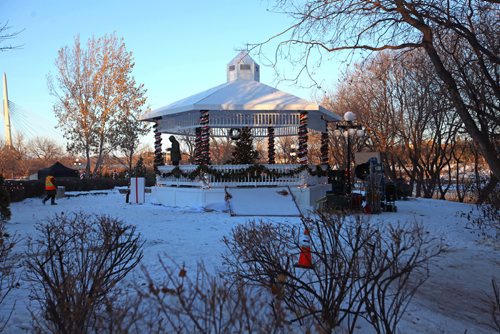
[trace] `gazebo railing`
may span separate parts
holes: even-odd
[[[157,186],[180,186],[203,187],[248,186],[310,186],[327,183],[327,177],[313,176],[309,174],[307,170],[301,172],[295,175],[287,175],[279,176],[262,173],[258,175],[252,173],[248,173],[237,177],[233,176],[230,181],[223,180],[219,177],[215,175],[206,174],[204,178],[196,177],[195,179],[191,179],[182,175],[170,175],[166,177],[161,175],[170,173],[174,170],[175,166],[169,165],[157,167],[160,173],[157,177]],[[283,174],[297,169],[301,165],[295,164],[265,164],[264,166],[275,174]],[[251,165],[210,165],[210,168],[216,170],[220,173],[225,173],[229,174],[232,172],[246,169]],[[184,174],[192,172],[199,166],[195,165],[180,165],[180,169]]]

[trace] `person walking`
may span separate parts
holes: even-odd
[[[180,147],[179,143],[174,136],[170,136],[169,139],[171,143],[171,148],[168,148],[167,151],[170,151],[171,160],[173,165],[176,166],[178,166],[181,159]]]
[[[54,176],[50,175],[48,175],[45,180],[45,184],[46,196],[43,200],[43,204],[45,204],[48,199],[51,199],[51,205],[57,205],[57,203],[55,203],[56,192],[57,188]]]

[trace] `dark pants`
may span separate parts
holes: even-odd
[[[43,201],[44,203],[49,199],[51,199],[51,204],[53,204],[55,203],[56,191],[57,190],[46,190],[47,195],[46,196]]]

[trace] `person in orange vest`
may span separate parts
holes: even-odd
[[[46,196],[43,200],[43,205],[50,197],[51,201],[51,205],[57,205],[57,203],[55,203],[56,190],[57,188],[54,176],[50,175],[48,175],[45,180],[45,184]]]

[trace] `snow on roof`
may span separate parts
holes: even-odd
[[[180,100],[145,114],[139,119],[149,121],[166,116],[193,111],[207,110],[212,111],[252,111],[256,112],[317,111],[325,121],[339,121],[341,117],[319,105],[284,92],[259,82],[260,78],[259,66],[249,55],[247,51],[242,51],[227,64],[227,82],[223,84]]]
[[[279,90],[254,80],[244,80],[238,79],[215,87],[183,99],[152,111],[142,116],[141,120],[151,120],[155,118],[189,111],[210,110],[241,111],[318,111],[324,115],[326,120],[330,121],[339,120],[339,116],[316,104]]]

